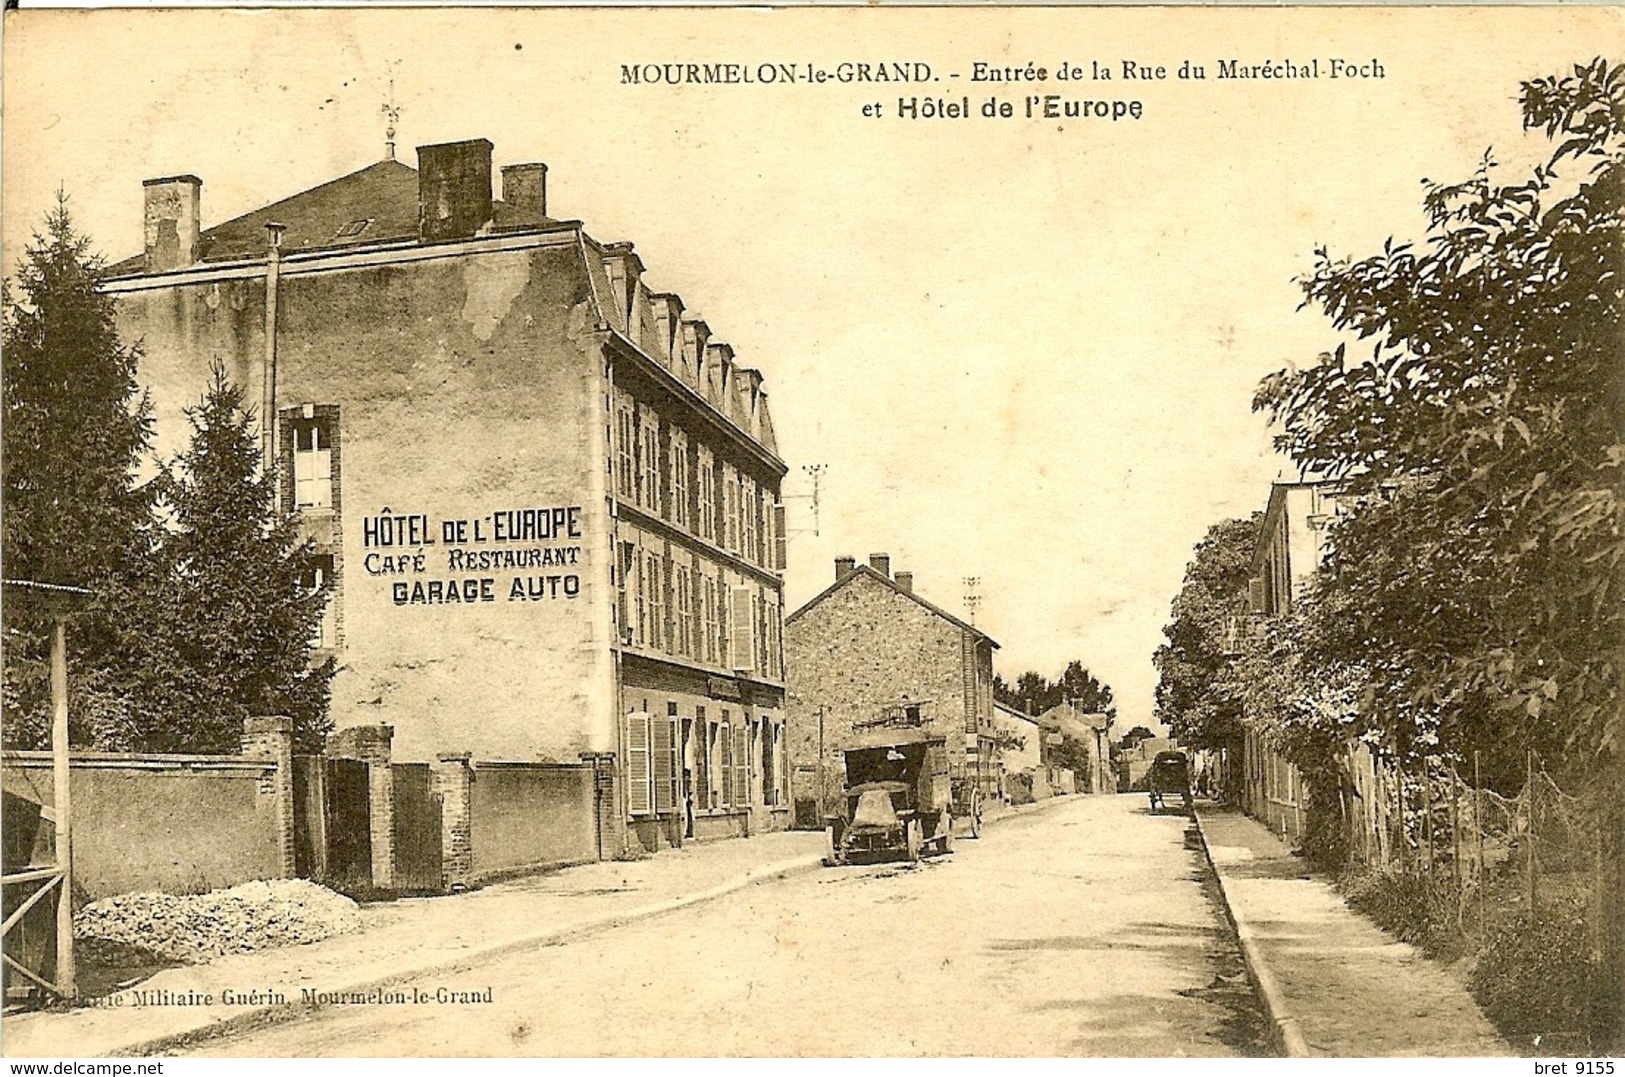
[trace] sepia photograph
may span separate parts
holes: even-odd
[[[4,945],[0,1048],[13,1072],[163,1072],[24,1069],[17,1059],[632,1058],[1525,1059],[1532,1073],[1608,1077],[1625,1041],[1625,21],[1611,6],[769,6],[6,9],[0,171]]]

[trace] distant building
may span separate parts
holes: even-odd
[[[1036,720],[1044,731],[1044,763],[1054,792],[1106,792],[1111,781],[1103,755],[1106,750],[1104,716],[1088,715],[1071,702],[1064,702],[1047,709]]]
[[[785,651],[788,674],[787,726],[798,825],[818,825],[841,791],[843,749],[850,744],[854,725],[894,713],[918,718],[932,733],[945,736],[957,776],[973,778],[985,799],[999,795],[992,689],[992,652],[999,645],[986,633],[934,605],[915,592],[912,573],[899,572],[893,578],[888,555],[874,554],[865,566],[850,558],[836,559],[834,583],[789,616],[785,623]]]
[[[1256,616],[1273,617],[1291,613],[1304,586],[1320,566],[1325,552],[1326,527],[1338,512],[1337,485],[1327,480],[1272,483],[1254,553],[1249,586],[1251,609]],[[1302,830],[1307,791],[1298,769],[1276,750],[1267,734],[1244,720],[1241,796],[1243,809],[1285,836],[1296,837]]]
[[[1326,526],[1337,513],[1336,485],[1328,480],[1273,483],[1254,552],[1251,575],[1251,600],[1253,611],[1271,617],[1291,612],[1300,589],[1319,567],[1323,558]]]
[[[145,183],[145,253],[117,266],[106,284],[124,340],[143,342],[140,378],[153,395],[160,448],[177,448],[187,431],[181,410],[197,401],[217,360],[265,418],[264,455],[281,467],[281,499],[316,545],[320,569],[310,583],[332,595],[317,646],[338,661],[331,708],[339,726],[392,725],[397,760],[470,752],[475,760],[594,762],[604,854],[787,825],[788,813],[781,648],[783,536],[778,509],[782,462],[760,372],[742,364],[674,294],[653,291],[631,243],[599,243],[576,221],[555,219],[546,198],[546,165],[526,162],[501,168],[501,199],[493,198],[492,144],[482,139],[419,147],[417,169],[389,158],[218,225],[202,228],[201,180],[179,175]]]
[[[994,700],[994,726],[996,733],[1000,788],[1006,799],[1019,803],[1031,799],[1041,799],[1049,794],[1042,761],[1043,732],[1036,717]]]
[[[1150,737],[1136,740],[1132,745],[1119,750],[1114,761],[1117,774],[1117,789],[1122,792],[1137,791],[1144,788],[1147,777],[1157,754],[1161,752],[1180,750],[1177,741],[1171,738]]]

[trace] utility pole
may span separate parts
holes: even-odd
[[[965,590],[963,602],[969,614],[968,620],[973,627],[976,623],[976,612],[981,602],[979,591],[980,578],[975,576],[969,576],[962,578]]]

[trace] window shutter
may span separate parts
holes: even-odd
[[[627,716],[627,766],[628,812],[633,815],[647,815],[651,811],[649,717],[646,713],[632,713]]]
[[[718,775],[721,800],[721,806],[731,805],[733,801],[733,746],[730,723],[724,722],[719,726],[720,763]]]
[[[777,571],[785,571],[787,567],[787,523],[785,506],[780,503],[773,506],[772,522],[774,547],[772,568]]]
[[[732,587],[730,591],[730,667],[736,671],[749,671],[755,667],[754,655],[755,651],[753,597],[751,589],[747,587]]]
[[[672,800],[672,807],[675,812],[683,802],[685,794],[683,786],[682,747],[680,728],[680,718],[672,717],[666,720],[668,731],[668,749],[667,760],[669,772],[671,776]]]
[[[650,765],[652,773],[653,799],[653,810],[655,814],[666,814],[672,810],[674,803],[674,776],[671,769],[672,736],[669,720],[650,716],[649,721],[651,739],[650,752]]]
[[[734,761],[734,803],[738,808],[749,804],[749,732],[746,724],[742,723],[734,728],[734,743],[733,747]]]
[[[697,739],[695,755],[694,782],[696,805],[700,810],[712,807],[710,792],[710,769],[709,762],[711,747],[712,726],[703,721],[703,708],[696,722],[696,733]]]

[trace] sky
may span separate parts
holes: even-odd
[[[546,161],[551,216],[581,220],[599,241],[633,240],[655,290],[674,291],[764,377],[784,461],[792,533],[785,599],[792,610],[832,582],[834,557],[887,552],[927,599],[962,616],[966,577],[979,580],[975,621],[1001,644],[995,667],[1009,680],[1028,668],[1053,676],[1077,658],[1112,687],[1127,725],[1150,720],[1156,675],[1151,660],[1193,547],[1212,523],[1263,507],[1271,481],[1296,475],[1249,404],[1260,377],[1289,364],[1308,365],[1340,340],[1294,285],[1320,247],[1356,258],[1423,232],[1421,181],[1465,178],[1490,146],[1509,177],[1542,149],[1519,129],[1518,81],[1621,50],[1621,13],[1606,8],[1258,9],[863,9],[47,11],[6,12],[1,254],[8,273],[61,187],[81,228],[112,261],[141,250],[142,179],[187,172],[202,177],[205,228],[382,158],[384,103],[393,71],[400,159],[415,164],[414,146],[480,136],[495,143],[495,164]],[[623,64],[792,65],[831,76],[823,82],[623,85]],[[1029,94],[1073,101],[1139,101],[1141,118],[1025,118]],[[1317,79],[1219,79],[1218,61],[1319,63]],[[928,64],[933,81],[909,84],[840,81],[856,65]],[[969,101],[970,117],[899,118],[898,100]],[[1046,69],[1045,81],[973,82],[977,66]],[[1334,59],[1357,65],[1373,77],[1329,77]],[[816,519],[806,465],[823,465]],[[980,115],[989,98],[1011,103],[1010,119]],[[1167,77],[1124,81],[1124,61]],[[1205,81],[1177,77],[1185,61],[1205,68]]]

